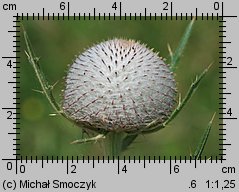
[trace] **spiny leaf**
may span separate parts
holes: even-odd
[[[27,34],[25,30],[23,28],[24,37],[27,48],[27,52],[26,50],[25,52],[27,56],[29,61],[32,65],[37,77],[42,89],[42,91],[47,98],[50,103],[56,112],[60,113],[60,108],[56,101],[55,100],[52,93],[52,86],[50,85],[49,84],[44,75],[44,74],[41,69],[39,64],[39,60],[38,57],[36,57],[31,45],[30,41]]]
[[[171,62],[170,66],[171,70],[171,71],[175,71],[175,70],[180,59],[182,55],[187,43],[192,32],[193,25],[195,20],[195,17],[194,17],[187,27],[179,43],[179,44],[174,53],[173,54],[169,45],[168,46],[170,52]]]
[[[207,142],[209,135],[209,134],[211,130],[213,120],[215,116],[215,112],[213,115],[213,116],[208,124],[207,129],[205,129],[205,130],[197,147],[196,151],[194,152],[193,159],[199,159],[202,154],[203,151]]]

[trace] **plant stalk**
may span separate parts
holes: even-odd
[[[120,156],[121,152],[122,152],[123,140],[125,136],[125,133],[121,132],[111,132],[107,134],[107,138],[105,143],[107,151],[108,154],[107,154],[111,159],[115,159],[116,158],[119,156]]]

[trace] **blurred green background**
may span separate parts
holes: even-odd
[[[168,127],[156,133],[144,135],[139,135],[135,141],[123,155],[136,155],[157,156],[161,155],[170,156],[188,156],[193,153],[206,127],[214,112],[217,112],[209,138],[203,155],[216,157],[219,153],[218,109],[219,105],[218,94],[218,50],[219,52],[218,43],[219,42],[218,31],[219,21],[203,21],[199,19],[195,22],[192,34],[188,44],[180,61],[178,69],[176,71],[176,79],[179,93],[181,93],[183,97],[196,76],[202,72],[207,66],[213,62],[213,64],[209,72],[190,101],[177,117],[170,123]],[[160,56],[168,58],[169,54],[167,47],[168,43],[174,51],[175,50],[183,34],[186,27],[190,21],[161,20],[143,21],[138,20],[126,21],[116,20],[105,21],[101,20],[60,21],[22,21],[23,26],[27,32],[37,56],[40,57],[40,64],[48,80],[52,84],[58,82],[54,90],[54,94],[60,104],[61,102],[61,91],[64,87],[64,77],[70,64],[73,63],[74,58],[84,50],[99,42],[116,37],[130,38],[141,41],[156,51],[160,52]],[[103,155],[101,147],[97,144],[70,145],[71,141],[81,138],[81,128],[74,126],[62,117],[58,116],[51,117],[50,114],[54,112],[47,100],[43,95],[33,90],[41,90],[32,67],[29,63],[24,52],[26,48],[22,33],[21,38],[21,106],[21,148],[20,152],[22,156],[30,155],[35,156],[62,156],[68,155],[72,156],[91,155]]]

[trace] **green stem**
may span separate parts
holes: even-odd
[[[125,133],[119,132],[112,132],[108,134],[107,135],[107,139],[108,137],[106,144],[105,142],[107,149],[108,147],[108,153],[109,157],[113,159],[113,158],[117,158],[121,154],[122,150],[123,140],[125,136]]]

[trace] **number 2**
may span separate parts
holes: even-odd
[[[9,114],[7,118],[8,119],[12,119],[11,115],[12,117],[12,111],[7,111],[8,115]]]
[[[166,6],[162,9],[164,10],[168,10],[168,2],[164,2],[162,3]]]
[[[232,65],[231,61],[232,63],[232,57],[227,57],[227,61],[228,59],[227,64],[228,65]]]

